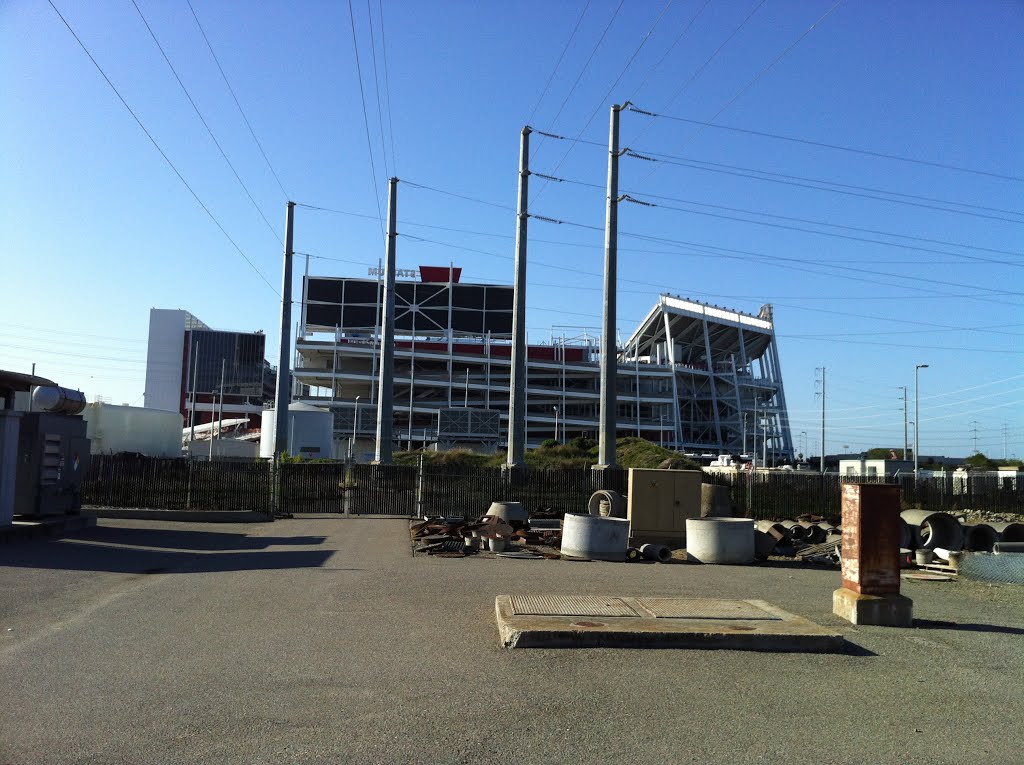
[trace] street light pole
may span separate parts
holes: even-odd
[[[559,442],[559,410],[557,405],[553,407],[554,415],[554,432],[555,440]]]
[[[919,364],[915,366],[915,418],[914,441],[914,475],[916,480],[918,476],[919,467],[919,432],[920,428],[919,407],[919,370],[923,368],[928,368],[929,364]]]

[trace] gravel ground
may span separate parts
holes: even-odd
[[[411,555],[406,520],[294,519],[268,524],[213,525],[109,520],[72,538],[0,546],[0,763],[442,763],[525,762],[866,763],[1021,762],[1016,726],[1024,714],[1024,588],[968,583],[906,583],[919,623],[912,629],[856,627],[831,616],[831,592],[838,584],[838,572],[783,566],[735,567],[510,560],[483,556],[445,560]],[[838,628],[852,644],[849,654],[830,655],[668,650],[501,650],[493,615],[496,594],[652,595],[764,599],[798,615]]]

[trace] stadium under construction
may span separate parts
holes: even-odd
[[[788,421],[771,305],[753,315],[663,294],[629,338],[618,349],[617,386],[617,437],[638,436],[681,452],[702,455],[755,453],[771,462],[793,460],[794,452]],[[512,351],[513,287],[505,285],[460,283],[461,269],[425,267],[400,273],[395,289],[394,396],[394,438],[399,447],[467,448],[490,452],[507,445]],[[294,369],[296,400],[332,410],[339,453],[351,448],[357,460],[373,458],[383,287],[378,279],[305,276],[303,281],[302,306]],[[532,449],[548,439],[596,438],[599,424],[599,336],[585,331],[552,331],[547,342],[528,344],[526,442]]]

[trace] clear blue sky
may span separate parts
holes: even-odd
[[[383,254],[380,222],[388,172],[400,178],[398,266],[457,263],[468,281],[512,282],[513,212],[414,187],[421,184],[513,207],[520,131],[525,122],[560,135],[605,142],[609,104],[627,99],[652,112],[982,171],[988,175],[831,149],[628,112],[622,115],[622,146],[682,158],[687,166],[623,158],[620,189],[660,207],[620,206],[620,327],[625,338],[663,290],[755,313],[763,303],[773,303],[788,402],[797,446],[818,453],[817,367],[827,367],[830,452],[903,444],[901,386],[908,385],[913,419],[914,367],[920,363],[921,453],[963,455],[977,448],[998,457],[1024,452],[1024,159],[1022,155],[1024,3],[1013,1],[842,2],[805,36],[834,0],[723,0],[523,2],[360,2],[353,4],[376,181],[375,192],[347,2],[207,3],[192,0],[196,13],[284,191],[279,186],[235,105],[186,2],[135,0],[257,205],[249,200],[190,105],[130,0],[53,0],[175,166],[262,276],[243,259],[158,153],[46,0],[0,1],[0,66],[4,115],[0,123],[4,303],[0,319],[0,368],[37,371],[69,386],[129,403],[141,402],[149,307],[185,307],[216,328],[268,331],[268,356],[275,358],[285,200],[344,210],[368,217],[297,210],[295,249],[338,260],[312,260],[313,273],[359,276]],[[602,231],[530,221],[529,324],[532,340],[547,339],[551,325],[600,325]],[[533,213],[602,228],[606,149],[534,136],[532,170],[595,186],[533,180]],[[585,5],[586,11],[559,67],[555,65]],[[807,188],[809,177],[848,194]],[[768,173],[785,184],[743,177]]]

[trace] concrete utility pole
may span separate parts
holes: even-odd
[[[903,393],[904,413],[904,435],[903,460],[906,461],[908,456],[908,411],[907,386],[900,386]]]
[[[377,420],[375,457],[374,464],[391,464],[393,452],[393,405],[395,298],[397,196],[398,178],[390,178],[389,183],[388,214],[388,225],[386,241],[386,253],[384,269],[384,303],[381,333],[381,359],[377,400]]]
[[[289,449],[287,429],[288,425],[288,410],[290,402],[290,368],[289,359],[291,320],[293,246],[294,202],[288,201],[286,207],[286,229],[285,234],[279,350],[275,404],[275,455],[279,456]]]
[[[918,476],[919,464],[919,433],[920,429],[919,406],[919,370],[923,368],[928,368],[929,364],[919,364],[915,366],[915,427],[914,446],[913,450],[914,454],[914,475],[916,480]]]
[[[822,402],[821,425],[821,444],[820,467],[820,471],[823,475],[825,471],[825,438],[826,386],[826,368],[822,366],[822,387],[821,394]]]
[[[522,129],[520,152],[514,288],[513,337],[511,375],[511,395],[509,401],[507,467],[520,467],[525,465],[527,352],[526,327],[526,284],[528,213],[529,144],[530,128],[526,126]]]
[[[618,186],[619,138],[619,116],[622,107],[616,104],[610,108],[609,151],[606,212],[603,321],[600,360],[599,458],[595,469],[616,468],[616,426],[617,422],[616,399],[617,355],[616,332],[617,262],[617,208],[619,201]]]

